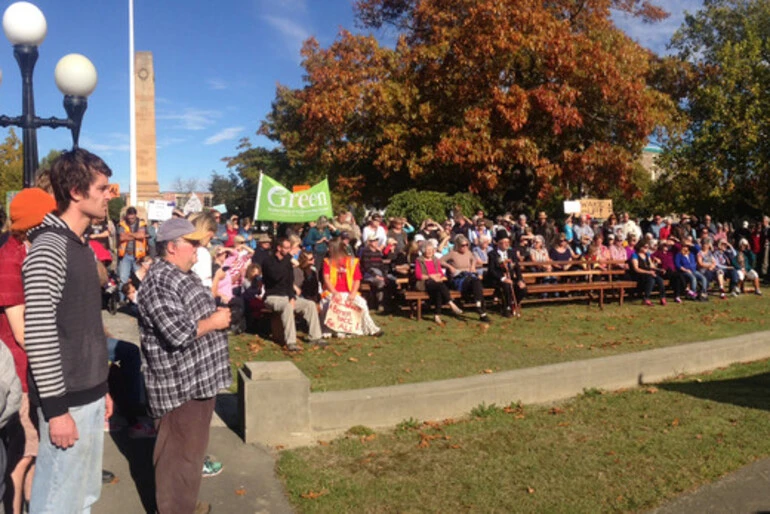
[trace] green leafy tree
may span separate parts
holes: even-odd
[[[687,16],[683,25],[672,40],[672,47],[689,67],[689,77],[684,81],[686,93],[681,107],[689,120],[688,130],[683,137],[670,140],[662,159],[663,167],[668,171],[654,187],[654,194],[664,205],[673,209],[716,213],[723,216],[742,214],[757,214],[770,208],[770,137],[770,90],[767,86],[770,82],[770,5],[767,0],[707,0],[702,11]]]
[[[40,160],[39,167],[40,170],[44,170],[50,168],[51,164],[64,152],[61,150],[57,150],[53,149]]]
[[[221,174],[214,172],[211,176],[210,191],[213,195],[213,205],[226,204],[229,214],[237,214],[241,216],[253,216],[256,194],[256,184],[247,179],[240,176],[232,170],[226,175]]]
[[[0,202],[6,204],[6,196],[8,192],[21,190],[23,186],[23,149],[21,140],[17,137],[13,128],[10,128],[5,139],[0,145]]]
[[[388,216],[404,217],[417,224],[429,218],[440,222],[448,217],[450,212],[458,208],[465,216],[470,216],[479,209],[484,209],[482,201],[477,197],[468,193],[458,193],[454,195],[433,191],[424,191],[412,189],[397,194],[390,198],[386,212]]]
[[[125,202],[123,198],[119,196],[111,199],[108,202],[108,214],[111,220],[120,220],[121,216],[121,211],[125,206]]]

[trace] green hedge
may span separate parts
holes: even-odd
[[[397,194],[391,197],[386,212],[388,217],[405,217],[413,223],[420,224],[425,218],[431,218],[439,222],[443,221],[456,206],[460,207],[464,215],[470,217],[479,209],[484,209],[482,201],[477,197],[469,193],[457,193],[451,196],[445,193],[432,191],[420,191],[412,189]]]

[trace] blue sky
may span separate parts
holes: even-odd
[[[162,190],[169,188],[176,179],[200,178],[205,183],[213,171],[226,172],[222,157],[235,155],[238,140],[246,135],[257,145],[269,145],[267,140],[255,134],[261,120],[269,111],[277,83],[297,87],[302,84],[299,50],[306,37],[315,36],[324,47],[332,42],[342,27],[354,30],[353,0],[231,0],[224,2],[196,0],[135,0],[135,50],[153,52],[156,80],[156,123],[158,150],[158,178]],[[62,98],[53,81],[53,71],[58,59],[70,52],[82,53],[92,60],[100,76],[96,90],[90,98],[81,133],[81,146],[101,155],[112,168],[122,191],[129,190],[129,161],[128,0],[33,1],[46,15],[49,33],[40,48],[40,56],[35,73],[35,100],[38,117],[63,116]],[[616,23],[638,42],[658,52],[664,52],[667,41],[682,22],[684,9],[694,13],[701,5],[701,0],[666,1],[658,2],[673,15],[663,23],[651,25],[619,16]],[[0,113],[11,115],[20,114],[21,94],[20,77],[9,42],[0,56],[3,79],[0,88]],[[39,155],[44,156],[49,150],[71,147],[71,138],[67,130],[38,129]],[[13,2],[2,1],[2,10]]]

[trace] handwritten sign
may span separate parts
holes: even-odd
[[[349,305],[343,300],[335,301],[333,298],[330,303],[324,323],[331,330],[348,334],[362,335],[362,314],[361,309],[353,304]]]
[[[593,218],[606,219],[611,215],[613,211],[612,200],[592,199],[580,199],[580,211],[582,214],[586,214]]]
[[[120,185],[116,183],[110,183],[109,185],[108,183],[108,188],[110,199],[114,198],[118,198],[120,195]]]

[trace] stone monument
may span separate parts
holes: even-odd
[[[137,206],[146,210],[149,200],[160,199],[160,192],[157,177],[157,159],[155,109],[155,78],[153,64],[153,57],[151,52],[135,52],[135,99],[136,135],[137,189]]]

